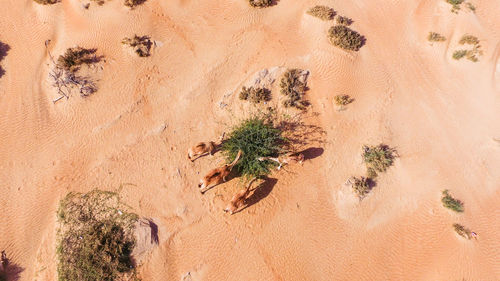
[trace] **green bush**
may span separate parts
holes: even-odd
[[[454,222],[453,227],[456,232],[456,233],[465,238],[470,240],[472,237],[471,230],[467,228],[464,227],[464,226]]]
[[[86,194],[78,193],[69,193],[60,203],[58,210],[58,221],[60,225],[57,242],[58,270],[59,281],[87,280],[85,281],[120,280],[125,276],[135,277],[135,271],[131,255],[135,242],[132,231],[138,215],[128,212],[120,202],[117,193],[94,190]]]
[[[434,32],[429,32],[428,38],[427,36],[428,41],[435,42],[439,42],[444,41],[447,39],[444,36],[438,33]]]
[[[124,3],[124,5],[128,7],[133,8],[137,6],[142,4],[148,0],[125,0]]]
[[[459,44],[463,45],[466,44],[475,45],[479,44],[479,39],[475,36],[465,34],[467,35],[463,35],[459,41]]]
[[[250,88],[243,87],[238,97],[242,100],[248,100],[254,103],[266,102],[271,100],[271,93],[268,89],[264,88],[260,88],[248,87]]]
[[[127,45],[133,48],[136,53],[141,57],[146,57],[150,56],[150,51],[152,44],[152,43],[149,36],[145,35],[144,36],[140,36],[134,35],[134,37],[129,38],[127,37],[122,40],[122,44]]]
[[[344,106],[354,101],[353,100],[349,95],[336,95],[334,98],[335,104],[338,106]]]
[[[266,7],[272,6],[273,4],[273,0],[249,0],[249,4],[253,7],[261,8]]]
[[[270,168],[276,166],[276,163],[271,161],[259,161],[258,157],[277,157],[282,151],[287,142],[285,138],[283,138],[279,129],[275,128],[270,120],[264,116],[257,116],[243,121],[237,126],[232,129],[227,138],[222,144],[221,150],[226,158],[228,163],[232,162],[240,149],[243,153],[239,161],[235,166],[238,172],[247,179],[264,176],[270,173]]]
[[[380,144],[376,146],[363,146],[363,152],[362,156],[365,163],[367,167],[369,173],[374,174],[378,172],[385,172],[389,167],[393,165],[394,160],[396,156],[396,150],[384,144]]]
[[[309,104],[309,102],[303,99],[305,92],[307,89],[307,85],[306,81],[302,81],[300,78],[302,70],[298,69],[288,69],[284,74],[280,82],[280,92],[284,95],[288,97],[283,103],[285,107],[294,107],[302,110],[306,108]]]
[[[37,3],[45,5],[54,4],[55,4],[61,1],[62,0],[33,0]]]
[[[343,25],[348,26],[352,24],[353,20],[347,17],[343,16],[338,16],[336,19],[336,23],[340,25]]]
[[[75,73],[83,64],[91,64],[96,63],[98,59],[95,54],[96,49],[87,49],[80,47],[76,47],[72,48],[68,48],[64,55],[59,56],[57,62],[57,66],[62,68],[67,71]]]
[[[318,18],[325,21],[329,20],[333,20],[336,14],[334,10],[334,9],[331,8],[326,6],[318,5],[309,9],[306,13],[310,15]]]
[[[463,204],[460,200],[454,198],[450,195],[448,190],[443,190],[442,193],[442,199],[441,199],[443,206],[456,212],[462,212],[464,211]]]
[[[339,47],[346,50],[358,51],[364,44],[365,40],[364,36],[346,26],[342,25],[337,25],[331,27],[328,32],[329,39],[331,43],[335,46]]]
[[[352,181],[352,187],[357,196],[361,199],[365,197],[371,190],[370,181],[370,179],[363,177],[358,178],[353,176]]]

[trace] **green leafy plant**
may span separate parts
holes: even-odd
[[[353,177],[349,180],[351,181],[352,187],[356,195],[361,199],[365,197],[371,190],[370,179],[364,177],[356,178],[358,177]]]
[[[331,7],[321,5],[317,5],[309,9],[306,13],[310,15],[318,18],[325,21],[329,20],[333,20],[336,14],[334,10],[335,9],[329,8]]]
[[[61,1],[62,0],[33,0],[37,3],[45,5],[55,4]]]
[[[305,80],[301,78],[303,70],[297,69],[288,69],[284,74],[280,82],[281,94],[285,95],[287,98],[283,103],[285,107],[294,107],[303,110],[309,105],[308,101],[304,100],[304,95],[307,88],[307,84]]]
[[[275,157],[282,153],[284,147],[288,141],[282,135],[280,130],[272,125],[272,121],[265,116],[256,116],[243,121],[238,125],[232,129],[228,136],[228,139],[223,142],[221,149],[226,158],[228,163],[232,162],[240,149],[243,153],[239,162],[235,165],[235,169],[244,177],[248,179],[255,177],[259,177],[264,176],[270,173],[270,168],[276,166],[276,163],[271,161],[259,161],[258,157]]]
[[[146,57],[150,56],[150,48],[151,50],[152,43],[149,36],[145,35],[144,36],[140,36],[134,35],[133,37],[129,38],[127,37],[122,40],[122,44],[127,45],[133,48],[136,53],[141,57]]]
[[[137,6],[142,4],[148,0],[125,0],[124,3],[124,5],[131,8],[135,8]]]
[[[393,165],[394,160],[397,155],[396,150],[384,144],[380,144],[376,146],[363,146],[363,152],[362,156],[365,163],[367,167],[369,173],[374,177],[373,175],[379,172],[385,172],[389,167]]]
[[[333,45],[341,48],[346,50],[357,51],[364,45],[365,39],[362,35],[346,26],[342,25],[337,25],[331,27],[328,32],[328,36],[330,41]]]
[[[435,42],[439,42],[446,41],[446,37],[438,33],[434,32],[429,32],[428,38],[427,36],[428,41]]]
[[[72,48],[68,48],[64,55],[59,56],[57,62],[57,66],[62,68],[67,71],[75,73],[83,64],[87,65],[95,63],[99,60],[95,55],[96,49],[88,49],[80,47],[76,47]]]
[[[454,198],[450,195],[448,190],[443,190],[442,193],[442,197],[441,199],[443,206],[456,212],[463,212],[464,210],[463,203],[459,200]]]
[[[273,0],[248,0],[250,5],[253,7],[260,8],[268,7],[273,5]]]
[[[344,16],[337,16],[336,21],[337,24],[347,26],[351,25],[353,21],[352,19]]]
[[[456,232],[456,233],[465,238],[470,240],[472,237],[472,231],[464,226],[454,222],[453,227]]]
[[[250,88],[243,87],[238,97],[242,100],[248,100],[254,103],[266,102],[271,100],[271,93],[268,89],[264,88],[260,88],[248,87]]]
[[[353,102],[353,99],[348,95],[336,95],[334,98],[335,104],[340,107],[345,106]]]
[[[132,277],[136,276],[131,254],[136,241],[132,232],[138,215],[128,212],[126,206],[120,203],[118,194],[99,190],[94,190],[85,194],[79,193],[69,193],[60,203],[57,214],[60,227],[58,231],[57,249],[59,281],[82,280],[90,281],[113,280],[121,280],[125,276]]]

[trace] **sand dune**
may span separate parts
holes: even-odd
[[[253,9],[244,1],[150,0],[130,11],[117,0],[84,9],[80,0],[64,0],[56,5],[42,6],[30,0],[5,0],[0,15],[0,41],[10,47],[0,66],[6,71],[0,78],[0,250],[6,250],[19,275],[18,280],[56,280],[56,211],[58,202],[68,191],[87,191],[97,188],[119,190],[127,204],[142,216],[153,218],[159,227],[159,246],[150,254],[139,271],[144,280],[262,280],[497,280],[500,275],[500,146],[494,139],[500,139],[500,68],[499,64],[500,28],[500,7],[496,1],[475,0],[476,14],[463,9],[454,15],[445,1],[304,1],[280,0],[277,5],[264,9]],[[291,165],[277,174],[252,198],[250,207],[231,217],[221,211],[238,187],[237,178],[202,195],[195,188],[200,177],[221,159],[219,155],[202,158],[192,163],[185,158],[187,148],[199,141],[215,139],[249,109],[237,99],[239,89],[259,70],[273,67],[309,69],[307,98],[313,103],[304,120],[325,130],[324,144],[308,144],[322,152],[301,165]],[[86,99],[75,94],[54,104],[57,95],[48,77],[50,61],[44,42],[51,39],[48,49],[55,56],[76,45],[96,49],[104,58],[97,70],[99,91]],[[343,184],[351,175],[362,175],[365,170],[360,154],[362,145],[382,143],[393,145],[401,155],[387,173],[380,176],[371,194],[360,202]],[[367,37],[366,45],[353,54],[332,46],[325,35],[332,22],[324,22],[304,13],[315,4],[331,5],[339,13],[355,20],[351,27]],[[484,52],[477,63],[450,58],[463,34],[476,34]],[[155,42],[150,58],[140,58],[119,43],[124,37],[149,34]],[[439,200],[442,189],[449,189],[465,203],[465,213],[457,215],[443,208]],[[451,225],[458,221],[480,234],[477,240],[464,240],[454,233]],[[343,111],[335,110],[333,96],[346,93],[356,100]],[[448,38],[445,42],[430,44],[426,38],[429,31],[439,32]],[[280,97],[276,87],[272,95]]]

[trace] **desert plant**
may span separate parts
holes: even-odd
[[[334,10],[334,9],[331,8],[326,6],[318,5],[309,9],[306,13],[310,15],[318,18],[325,21],[329,20],[333,20],[336,14]]]
[[[268,7],[273,5],[273,0],[248,0],[250,5],[253,7],[259,8]]]
[[[364,44],[365,40],[364,36],[346,26],[342,25],[337,25],[331,27],[328,32],[329,39],[331,43],[335,46],[339,47],[346,50],[358,51]]]
[[[464,226],[454,222],[453,227],[456,232],[456,233],[465,238],[470,240],[472,237],[472,231]]]
[[[64,55],[59,56],[57,63],[58,66],[66,70],[66,71],[75,72],[84,64],[88,65],[94,63],[98,61],[98,59],[95,54],[96,49],[87,49],[80,47],[76,47],[72,48],[68,48]]]
[[[397,155],[396,150],[384,144],[380,144],[376,146],[366,146],[368,145],[363,146],[363,159],[366,165],[368,170],[371,174],[379,172],[385,172],[388,167],[392,166],[394,160]]]
[[[62,0],[33,0],[37,3],[45,5],[55,4],[61,1]]]
[[[348,26],[352,24],[353,20],[350,18],[343,16],[337,16],[336,21],[337,24],[342,25]]]
[[[475,45],[479,44],[479,39],[475,36],[465,34],[467,35],[463,35],[459,41],[459,44],[463,45],[466,44]]]
[[[146,57],[150,56],[150,48],[151,50],[152,43],[149,36],[145,35],[144,36],[140,36],[134,35],[133,37],[129,38],[127,37],[122,40],[122,44],[127,45],[133,48],[136,53],[141,57]]]
[[[255,116],[243,121],[238,125],[232,129],[227,138],[223,143],[221,149],[228,162],[232,162],[240,149],[243,153],[239,161],[234,167],[241,175],[247,179],[264,176],[270,173],[270,168],[276,166],[276,163],[271,161],[259,161],[258,157],[266,157],[270,156],[275,157],[282,153],[284,145],[288,142],[283,138],[280,130],[273,126],[272,121],[264,116]]]
[[[435,42],[439,42],[444,41],[447,39],[444,36],[438,33],[434,32],[429,32],[428,38],[427,36],[428,41]]]
[[[460,200],[454,198],[450,195],[448,190],[443,190],[442,193],[442,199],[441,199],[443,206],[456,212],[462,212],[464,211],[463,204]]]
[[[268,89],[257,87],[259,88],[249,87],[250,88],[243,87],[238,97],[242,100],[248,100],[254,103],[266,102],[271,100],[271,93]]]
[[[363,177],[358,178],[354,176],[351,180],[352,187],[357,196],[361,199],[365,197],[371,190],[370,179]]]
[[[466,50],[456,50],[453,54],[453,56],[452,54],[453,59],[458,60],[466,56],[468,51]]]
[[[475,5],[471,4],[473,3],[467,2],[466,1],[466,5],[469,10],[475,13],[476,9]]]
[[[307,84],[302,74],[303,70],[297,69],[288,69],[284,74],[280,82],[280,92],[284,95],[288,97],[283,103],[285,107],[293,107],[304,110],[309,105],[308,101],[304,100],[304,95],[307,88]]]
[[[131,255],[135,243],[135,239],[132,231],[137,220],[137,215],[127,211],[127,207],[120,203],[118,194],[98,190],[94,190],[85,194],[79,193],[70,193],[60,202],[57,214],[59,224],[57,244],[58,274],[60,281],[79,280],[95,281],[106,280],[119,280],[126,275],[135,277],[135,270]]]
[[[458,10],[460,10],[460,5],[466,0],[446,0],[447,2],[448,3],[452,5],[452,7],[451,11],[455,13],[458,13]]]
[[[133,8],[137,6],[142,4],[148,0],[125,0],[124,3],[124,5],[128,7]]]
[[[353,100],[349,95],[336,95],[334,98],[335,103],[336,105],[341,107],[346,105],[354,101]]]

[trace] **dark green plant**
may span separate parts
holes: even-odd
[[[337,16],[336,21],[337,24],[342,25],[348,26],[352,24],[353,20],[350,18],[343,16]]]
[[[428,38],[427,36],[428,41],[435,42],[441,42],[446,40],[446,38],[442,35],[438,33],[434,32],[429,32]]]
[[[33,0],[37,3],[45,5],[54,4],[55,4],[61,1],[62,0]]]
[[[365,39],[362,35],[346,26],[342,25],[337,25],[331,27],[328,32],[328,36],[330,41],[333,45],[341,48],[346,50],[357,51],[364,45]]]
[[[281,94],[285,95],[287,98],[283,103],[285,107],[294,107],[303,110],[309,105],[308,101],[304,100],[304,95],[307,88],[307,84],[305,80],[301,78],[303,70],[297,69],[288,69],[284,74],[280,82]]]
[[[374,177],[373,174],[380,172],[385,172],[389,167],[393,165],[394,160],[397,155],[396,150],[384,144],[380,144],[376,146],[363,146],[363,159],[370,174]]]
[[[64,55],[59,56],[57,62],[57,66],[62,68],[67,71],[75,73],[81,66],[85,64],[87,65],[95,63],[98,61],[98,57],[95,56],[96,49],[87,49],[80,47],[76,47],[72,48],[68,48]]]
[[[336,14],[334,10],[334,9],[331,8],[326,6],[321,5],[317,5],[309,9],[306,13],[310,15],[318,18],[325,21],[329,20],[333,20]]]
[[[132,232],[138,215],[128,212],[126,207],[120,203],[118,194],[98,190],[94,190],[85,194],[79,193],[69,193],[60,203],[58,210],[58,221],[60,225],[57,242],[58,271],[59,281],[82,280],[91,281],[112,280],[122,280],[123,276],[136,277],[131,253],[135,245],[135,239]]]
[[[250,88],[243,87],[238,97],[242,100],[248,100],[254,103],[266,102],[271,100],[271,91],[265,88],[260,88],[248,87]]]
[[[135,8],[137,6],[142,4],[148,0],[125,0],[124,3],[124,5],[131,8]]]
[[[351,180],[352,187],[357,196],[361,199],[365,197],[371,190],[370,179],[363,177],[358,178],[354,176]]]
[[[443,190],[442,193],[442,199],[441,199],[443,206],[456,212],[463,212],[464,210],[463,203],[459,200],[454,198],[450,195],[448,190]]]
[[[353,102],[353,99],[348,95],[336,95],[334,98],[335,104],[338,106],[343,106],[347,105],[352,102]]]
[[[241,175],[247,179],[264,176],[270,173],[270,168],[276,166],[276,163],[271,161],[259,161],[258,157],[277,157],[282,151],[287,142],[282,135],[280,130],[273,126],[272,122],[264,116],[257,116],[243,121],[238,125],[232,129],[227,138],[222,144],[221,150],[226,158],[228,163],[232,162],[240,149],[243,153],[239,161],[234,167]]]
[[[456,233],[465,238],[470,240],[472,238],[472,234],[471,230],[465,227],[464,226],[454,222],[453,227],[456,232]]]
[[[273,5],[273,0],[248,0],[250,5],[253,7],[259,8],[268,7]]]
[[[129,38],[127,37],[122,40],[122,44],[127,45],[133,48],[136,53],[141,57],[146,57],[150,56],[150,51],[152,44],[152,43],[149,36],[145,35],[144,36],[140,36],[134,35],[134,37]]]

